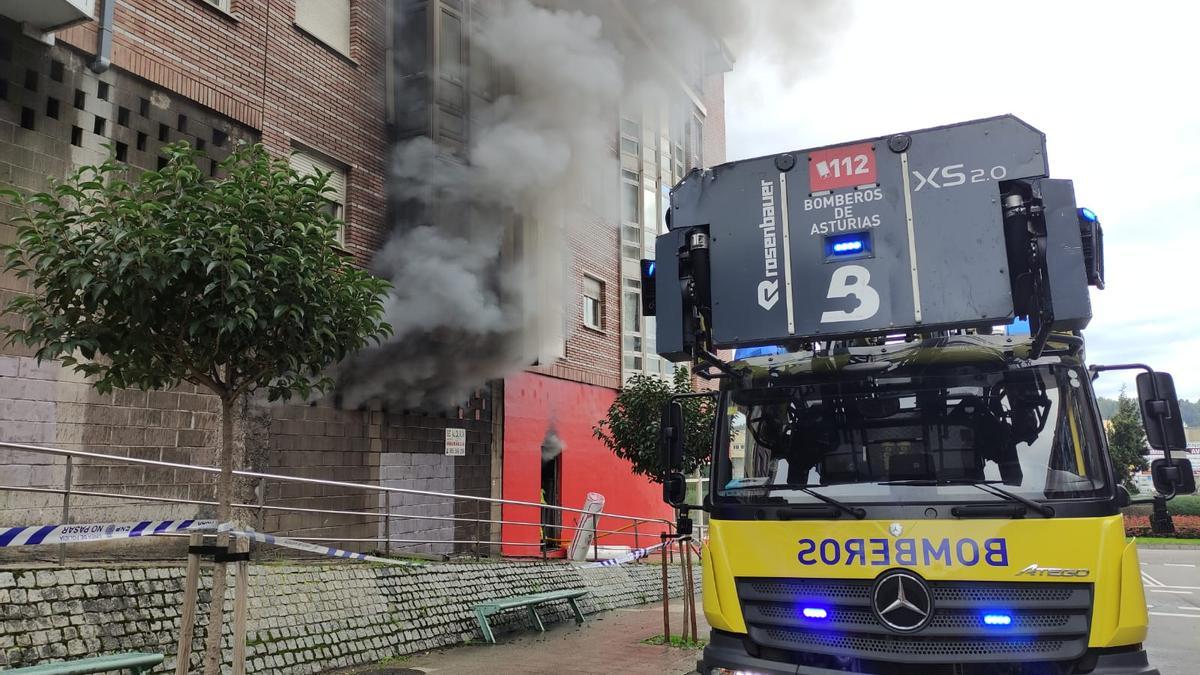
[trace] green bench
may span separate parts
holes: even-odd
[[[559,600],[566,600],[573,612],[577,624],[584,624],[584,617],[577,604],[577,599],[587,594],[588,590],[576,589],[570,589],[499,599],[477,604],[475,611],[483,636],[488,643],[496,644],[489,622],[488,617],[502,611],[523,607],[527,609],[536,628],[544,633],[545,628],[536,610],[536,605]]]
[[[121,670],[130,670],[136,675],[148,672],[153,667],[162,663],[164,659],[163,654],[135,652],[130,653],[113,654],[70,661],[64,661],[12,669],[3,671],[5,674],[36,675],[79,675]]]

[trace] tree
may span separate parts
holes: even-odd
[[[660,464],[658,443],[662,409],[672,394],[693,392],[691,377],[687,367],[677,367],[671,384],[658,377],[636,374],[630,378],[611,405],[606,416],[593,429],[594,436],[619,457],[630,461],[635,474],[647,476],[654,482],[661,482],[665,468]],[[712,398],[697,398],[682,399],[684,410],[684,458],[682,472],[690,473],[709,461],[712,447],[716,406]]]
[[[1146,438],[1137,402],[1127,396],[1123,387],[1117,401],[1117,409],[1107,428],[1109,450],[1118,481],[1133,493],[1139,492],[1131,477],[1134,472],[1146,470],[1149,466],[1143,453],[1146,443]]]
[[[5,190],[19,211],[14,243],[2,247],[8,269],[31,282],[33,294],[14,298],[5,309],[23,319],[22,327],[4,329],[10,342],[34,347],[37,360],[55,360],[87,376],[101,394],[119,388],[162,389],[188,382],[205,388],[220,398],[221,428],[217,520],[228,521],[233,487],[234,407],[256,390],[265,390],[272,401],[324,391],[332,382],[322,371],[330,364],[388,334],[381,301],[389,285],[358,268],[335,248],[338,223],[327,209],[326,176],[301,176],[284,160],[272,158],[260,145],[240,145],[220,166],[220,177],[210,178],[196,163],[199,153],[182,142],[164,147],[166,165],[131,181],[125,165],[114,160],[81,169],[33,196]],[[215,568],[205,671],[214,674],[218,665],[225,575],[224,563]]]

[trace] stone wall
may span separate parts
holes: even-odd
[[[487,599],[565,588],[587,588],[590,593],[580,601],[585,614],[661,600],[661,566],[648,564],[588,569],[565,563],[494,563],[483,562],[396,567],[360,563],[251,565],[247,643],[248,673],[314,673],[331,668],[364,664],[481,638],[472,610],[474,604]],[[155,673],[174,672],[184,570],[183,566],[140,566],[135,567],[21,568],[10,566],[0,570],[0,666],[19,666],[120,651],[138,650],[164,653],[168,657]],[[191,662],[198,669],[206,631],[209,576],[201,576],[201,600]],[[524,609],[493,617],[492,626],[497,635],[530,629]],[[571,619],[565,603],[556,603],[538,610],[546,623]],[[230,636],[232,591],[226,596],[225,663],[233,657]],[[679,565],[671,565],[670,593],[677,597],[682,589]]]

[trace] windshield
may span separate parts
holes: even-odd
[[[997,497],[969,484],[974,481],[990,481],[1008,491],[1036,500],[1078,499],[1105,496],[1105,472],[1084,373],[1077,368],[1057,365],[992,370],[960,366],[932,374],[895,371],[873,376],[818,378],[788,386],[727,392],[721,411],[728,434],[721,434],[714,471],[716,499],[743,503],[760,501],[814,503],[816,498],[797,487],[809,487],[826,496],[852,503],[994,501]]]

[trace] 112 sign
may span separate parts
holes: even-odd
[[[809,179],[811,192],[819,192],[832,189],[876,183],[877,174],[874,149],[870,142],[854,145],[815,151],[809,154]]]

